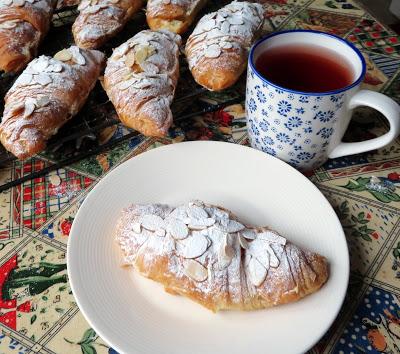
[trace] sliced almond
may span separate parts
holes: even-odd
[[[234,233],[243,230],[245,227],[240,223],[235,220],[230,220],[227,226],[227,231],[230,233]]]
[[[207,228],[215,223],[215,219],[211,218],[206,218],[204,219],[190,219],[190,221],[188,225],[189,229],[197,230],[201,230]]]
[[[26,102],[23,116],[25,118],[29,118],[27,117],[31,116],[34,111],[36,107],[34,103],[32,102]]]
[[[134,223],[132,226],[132,231],[138,234],[141,233],[141,224],[137,222],[138,223]]]
[[[258,233],[258,238],[272,243],[276,243],[281,245],[285,245],[286,243],[286,239],[279,235],[274,232],[267,230],[269,231],[261,232],[263,233]]]
[[[110,0],[109,2],[113,4],[115,4],[119,3],[120,0]]]
[[[20,7],[24,6],[25,2],[25,0],[13,0],[13,4],[18,7]]]
[[[45,86],[51,83],[52,81],[51,77],[48,75],[44,73],[40,73],[40,74],[34,76],[34,80],[38,83],[43,86]]]
[[[207,31],[211,30],[212,29],[216,26],[216,22],[215,19],[209,19],[209,20],[203,23],[203,29]]]
[[[184,267],[184,273],[189,277],[194,280],[198,282],[202,282],[206,280],[208,277],[208,272],[206,268],[200,263],[199,262],[192,259],[188,259],[183,262]]]
[[[221,28],[221,32],[225,34],[228,34],[230,29],[230,23],[228,21],[224,21],[223,23],[222,21]]]
[[[224,237],[223,241],[221,242],[218,254],[218,266],[220,270],[222,270],[228,267],[232,261],[235,255],[235,251],[229,241],[229,234],[225,234]]]
[[[32,61],[31,68],[34,70],[39,73],[45,71],[49,64],[48,58],[43,56],[41,57],[40,57],[33,62]]]
[[[22,73],[18,79],[18,84],[23,85],[27,85],[31,83],[32,81],[33,75],[28,73]]]
[[[47,106],[50,102],[50,98],[47,96],[41,96],[37,101],[37,105],[38,107],[42,107]]]
[[[237,16],[232,16],[228,18],[229,23],[233,25],[242,25],[244,23],[243,19],[241,15]]]
[[[187,212],[188,216],[192,219],[206,219],[209,217],[207,213],[203,208],[194,205],[187,208]]]
[[[63,68],[61,64],[60,63],[56,63],[54,64],[53,64],[48,67],[48,71],[51,72],[61,72]]]
[[[128,53],[125,57],[125,63],[128,67],[132,67],[135,63],[135,55],[134,51],[132,51]]]
[[[142,216],[140,221],[143,228],[144,228],[151,231],[155,231],[159,229],[164,229],[165,225],[164,221],[160,216],[152,214]]]
[[[79,65],[85,65],[86,63],[86,61],[84,57],[81,53],[79,48],[75,46],[72,46],[70,49],[70,51],[72,55],[74,61]]]
[[[243,229],[245,230],[241,230],[240,233],[244,238],[251,240],[255,239],[257,236],[256,232],[252,231],[254,230],[247,229]]]
[[[249,262],[248,266],[249,274],[250,279],[254,286],[258,287],[259,286],[263,283],[267,275],[268,271],[265,267],[264,267],[253,257],[252,257]]]
[[[70,51],[68,49],[64,49],[58,52],[54,55],[54,59],[59,60],[65,62],[66,62],[72,59],[72,55]]]
[[[274,251],[270,245],[268,245],[267,248],[267,250],[269,254],[269,263],[270,267],[271,267],[275,268],[279,266],[280,262]]]
[[[133,86],[133,85],[136,81],[136,79],[129,79],[131,80],[126,80],[121,82],[118,84],[118,88],[121,90],[125,90],[132,86]]]
[[[3,0],[3,3],[7,6],[11,5],[13,2],[13,0]]]
[[[189,237],[182,241],[181,241],[184,245],[180,252],[180,255],[185,258],[197,258],[203,255],[206,251],[208,247],[208,244],[207,237],[199,233],[194,233],[193,235]]]
[[[154,54],[155,51],[154,48],[149,45],[145,45],[135,48],[135,51],[136,63],[140,65],[141,67],[147,58]]]
[[[204,56],[207,58],[217,58],[220,56],[221,52],[221,48],[220,46],[216,44],[211,44],[213,45],[208,46],[204,53]]]
[[[244,249],[248,249],[249,247],[249,245],[246,239],[239,233],[238,236],[240,246]]]
[[[185,223],[178,219],[172,218],[168,220],[168,224],[167,229],[168,231],[174,239],[181,240],[186,238],[189,234],[189,230]]]

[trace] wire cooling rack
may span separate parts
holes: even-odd
[[[140,135],[137,131],[125,129],[123,135],[104,141],[101,134],[120,123],[114,108],[100,84],[97,83],[84,106],[78,115],[65,124],[53,138],[49,140],[44,154],[52,163],[42,169],[12,180],[0,186],[0,192],[32,179],[40,177],[48,173],[91,156],[101,153],[125,141]],[[231,91],[226,100],[217,104],[211,104],[206,100],[202,99],[207,90],[196,84],[191,75],[184,57],[181,56],[180,82],[185,82],[184,86],[178,84],[172,108],[174,116],[174,123],[179,126],[179,123],[192,117],[219,110],[229,105],[243,101],[243,95],[240,89]],[[39,54],[53,55],[60,50],[73,44],[71,26],[78,14],[77,8],[64,8],[55,12],[52,21],[52,27],[39,50]],[[122,32],[100,49],[108,56],[112,54],[112,49],[118,46],[130,38],[139,31],[147,28],[144,11],[141,11],[127,24]],[[17,75],[0,73],[0,117],[4,108],[4,96],[15,80]],[[6,168],[17,159],[0,145],[0,168]],[[215,1],[206,11],[223,6],[223,2]]]

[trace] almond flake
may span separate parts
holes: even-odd
[[[138,234],[142,233],[141,232],[141,224],[137,222],[138,223],[134,223],[132,226],[132,231]]]
[[[189,231],[185,223],[184,223],[180,220],[173,218],[169,219],[168,220],[168,224],[167,229],[168,231],[174,239],[180,240],[184,239],[189,236]]]
[[[204,254],[208,248],[208,244],[207,237],[198,233],[193,233],[193,235],[189,237],[182,241],[181,241],[184,245],[183,249],[181,250],[180,255],[185,258],[197,258]]]
[[[41,96],[37,101],[37,106],[39,107],[43,107],[49,104],[50,102],[50,98],[47,96]]]
[[[145,215],[140,219],[142,227],[148,230],[153,231],[164,228],[165,226],[164,220],[159,216],[157,215],[151,214],[147,214],[149,215]]]
[[[214,44],[212,45],[211,45],[205,50],[204,55],[207,58],[215,58],[219,57],[221,53],[221,49],[219,46],[219,45]]]
[[[132,86],[136,81],[137,80],[133,78],[133,79],[128,80],[120,82],[118,85],[118,88],[121,90],[125,90]]]
[[[27,85],[31,83],[33,76],[32,74],[26,73],[22,73],[18,79],[18,84],[23,85]]]
[[[167,5],[171,3],[171,0],[162,0],[162,3]]]
[[[52,81],[51,77],[49,75],[42,73],[39,74],[34,76],[34,80],[38,83],[43,86],[45,86],[51,83]]]
[[[200,263],[196,261],[191,259],[188,259],[183,262],[184,267],[184,273],[189,277],[194,280],[198,282],[202,282],[206,280],[208,277],[208,272],[206,268]]]
[[[253,230],[247,229],[243,229],[245,230],[240,231],[240,234],[245,238],[250,240],[254,240],[256,238],[257,234]]]
[[[285,245],[286,243],[286,239],[279,235],[271,231],[267,231],[258,234],[258,238],[272,243],[276,243],[281,245]]]
[[[213,225],[215,223],[215,219],[211,218],[207,218],[205,219],[190,219],[190,221],[188,225],[189,228],[195,230],[201,230]]]
[[[48,69],[49,72],[61,72],[63,68],[61,64],[60,63],[56,63],[54,64],[49,66]]]
[[[85,65],[86,61],[84,57],[81,53],[78,47],[74,46],[70,47],[70,49],[72,56],[74,61],[79,65]]]
[[[239,233],[238,236],[240,246],[244,249],[248,249],[249,247],[249,245],[246,239]]]
[[[208,31],[214,28],[216,24],[216,21],[213,19],[211,19],[207,21],[203,24],[203,29],[207,31]]]
[[[266,268],[265,268],[253,257],[252,257],[249,262],[248,266],[250,279],[254,286],[258,287],[259,286],[263,283],[266,277],[268,272]]]
[[[232,16],[228,18],[229,23],[233,25],[243,25],[244,22],[242,17],[240,16]]]
[[[34,111],[36,107],[34,103],[32,102],[26,102],[23,116],[24,118],[28,118]]]
[[[88,7],[90,5],[90,1],[84,0],[82,1],[81,1],[78,7],[78,10],[81,11]]]
[[[269,245],[268,244],[267,248],[269,255],[269,263],[270,267],[271,267],[275,268],[279,266],[280,262],[271,246]]]
[[[187,209],[187,213],[190,219],[206,219],[208,218],[208,214],[207,213],[203,208],[196,206],[192,206],[188,208]]]
[[[3,3],[7,6],[11,5],[13,2],[12,0],[3,0]]]
[[[136,48],[135,47],[135,51],[136,63],[140,65],[140,66],[144,63],[147,58],[154,54],[155,50],[151,46],[147,45],[143,45]]]
[[[230,239],[229,234],[225,234],[223,240],[220,245],[218,256],[218,262],[219,268],[220,270],[224,269],[229,266],[233,259],[235,255],[235,251],[231,244],[229,243]]]
[[[54,59],[59,60],[65,62],[66,62],[72,59],[72,55],[70,51],[68,49],[64,49],[58,52],[54,55]]]
[[[132,67],[135,63],[135,53],[132,51],[126,55],[125,58],[125,63],[128,67]]]
[[[119,3],[120,0],[109,0],[110,3],[115,4]]]
[[[20,7],[24,6],[25,2],[25,0],[13,0],[13,4],[18,7]]]
[[[228,21],[224,21],[221,25],[221,32],[225,34],[225,33],[228,34],[230,29],[230,23]]]
[[[34,70],[39,73],[43,72],[48,67],[49,63],[48,59],[45,57],[40,57],[33,62],[32,61],[31,68]]]
[[[232,43],[228,42],[224,42],[221,44],[221,48],[226,49],[231,49],[233,47]]]
[[[227,226],[227,231],[230,233],[234,233],[243,230],[245,227],[240,223],[235,220],[230,220]]]

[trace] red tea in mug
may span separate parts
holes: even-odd
[[[345,87],[351,85],[354,79],[350,63],[343,57],[331,50],[322,47],[309,45],[287,45],[279,47],[273,48],[267,50],[258,57],[255,63],[257,71],[265,78],[272,83],[288,89],[305,92],[321,93],[340,89]]]

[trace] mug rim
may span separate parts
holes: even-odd
[[[348,90],[360,84],[364,78],[366,71],[366,63],[364,58],[359,49],[354,45],[341,37],[326,32],[313,30],[297,29],[292,30],[287,30],[275,32],[267,35],[259,39],[252,47],[250,51],[249,58],[249,64],[251,68],[255,73],[261,80],[278,89],[288,92],[301,95],[320,96],[330,95],[334,95]],[[322,92],[308,92],[295,90],[283,87],[271,82],[260,74],[254,65],[253,60],[254,52],[259,45],[265,41],[271,38],[282,34],[289,33],[295,33],[298,32],[303,32],[316,34],[330,37],[340,41],[345,44],[349,47],[356,53],[360,60],[362,65],[362,69],[360,74],[358,78],[351,84],[339,89],[330,91]]]

